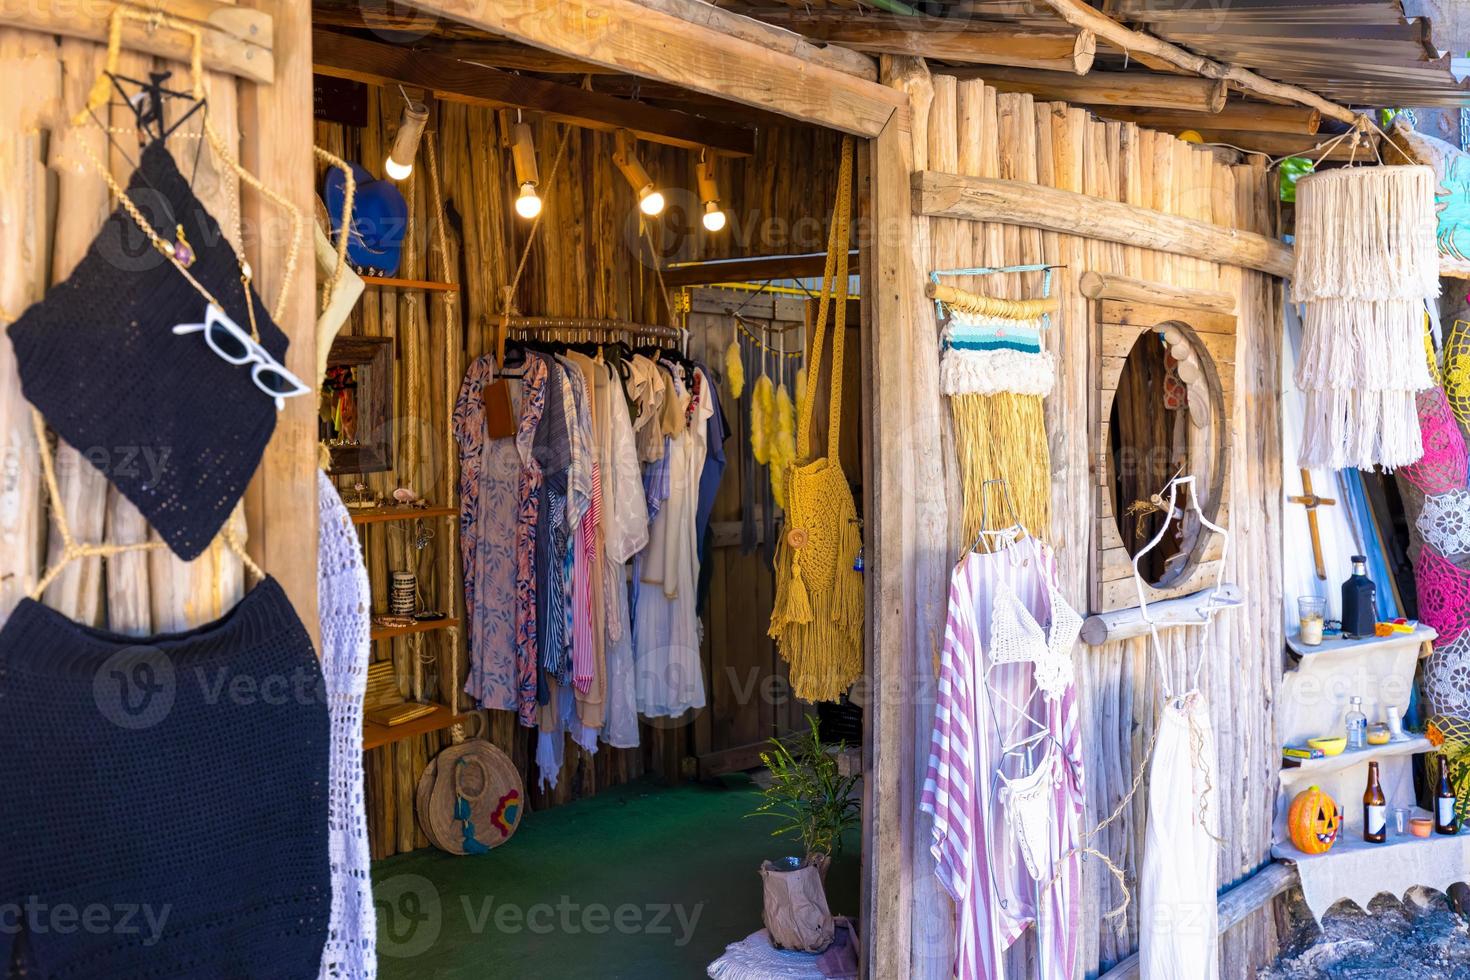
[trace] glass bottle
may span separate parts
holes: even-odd
[[[1341,586],[1341,621],[1344,638],[1354,639],[1374,636],[1377,619],[1376,608],[1376,585],[1368,578],[1366,570],[1366,556],[1355,555],[1351,557],[1352,574]]]
[[[1367,722],[1365,714],[1361,711],[1362,703],[1361,697],[1353,696],[1351,700],[1351,706],[1345,717],[1345,731],[1348,750],[1355,750],[1364,749],[1366,742],[1366,730]]]
[[[1442,753],[1439,757],[1439,777],[1435,801],[1434,828],[1436,833],[1446,835],[1456,834],[1459,830],[1459,822],[1456,816],[1456,805],[1457,799],[1450,781],[1447,758]]]
[[[1370,761],[1367,785],[1363,798],[1364,811],[1363,838],[1367,843],[1382,843],[1386,841],[1386,825],[1387,813],[1386,800],[1380,784],[1378,762]]]

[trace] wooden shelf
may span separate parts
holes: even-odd
[[[371,287],[394,288],[412,290],[447,292],[460,292],[460,284],[423,280],[416,280],[391,277],[361,276],[364,284]]]
[[[409,738],[445,729],[468,718],[467,714],[455,715],[449,707],[441,704],[431,713],[396,726],[385,726],[369,721],[364,721],[364,733],[363,748],[365,752],[386,745]]]
[[[1288,649],[1296,657],[1304,661],[1341,652],[1353,652],[1375,647],[1389,647],[1410,644],[1422,644],[1437,638],[1437,631],[1420,623],[1413,633],[1396,633],[1387,637],[1366,637],[1361,639],[1327,638],[1319,645],[1307,646],[1301,643],[1299,634],[1292,634],[1287,640]],[[1421,657],[1425,655],[1421,650]]]
[[[1429,752],[1433,750],[1433,745],[1424,736],[1413,736],[1400,741],[1377,745],[1366,745],[1363,749],[1345,750],[1337,755],[1313,759],[1284,759],[1280,775],[1283,783],[1303,777],[1347,768],[1373,760]],[[1290,765],[1298,761],[1300,765]]]
[[[396,637],[435,631],[460,626],[460,619],[453,617],[447,617],[443,619],[419,621],[408,626],[388,627],[373,626],[370,633],[371,639],[375,641]]]
[[[364,524],[408,520],[417,518],[458,517],[458,510],[447,506],[434,506],[423,508],[400,506],[383,506],[370,508],[348,508],[353,524]]]

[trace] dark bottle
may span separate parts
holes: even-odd
[[[1382,843],[1386,841],[1386,800],[1380,784],[1378,762],[1370,761],[1367,787],[1363,796],[1364,813],[1363,832],[1363,840],[1372,843]]]
[[[1341,586],[1341,617],[1343,636],[1352,639],[1374,636],[1377,619],[1375,598],[1376,586],[1366,575],[1366,556],[1355,555],[1351,558],[1352,574]]]
[[[1451,835],[1459,832],[1459,821],[1456,816],[1456,805],[1457,799],[1450,781],[1447,758],[1443,754],[1439,758],[1439,779],[1435,797],[1434,829],[1437,834]]]

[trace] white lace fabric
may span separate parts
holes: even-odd
[[[1446,643],[1436,641],[1433,652],[1424,664],[1424,692],[1433,713],[1460,718],[1470,718],[1470,631],[1466,631],[1453,641]]]
[[[1440,494],[1426,496],[1420,513],[1416,521],[1416,525],[1424,539],[1438,553],[1447,557],[1470,553],[1470,490],[1456,488]]]
[[[330,718],[329,809],[329,845],[332,899],[329,930],[322,957],[319,980],[373,980],[376,976],[376,921],[372,899],[362,766],[363,706],[370,654],[370,594],[367,574],[349,513],[326,475],[318,472],[320,526],[318,564],[318,600],[321,631],[321,657]]]

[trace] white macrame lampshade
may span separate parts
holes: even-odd
[[[1465,489],[1454,489],[1445,493],[1426,496],[1416,524],[1425,541],[1439,553],[1450,557],[1470,553],[1470,492]]]
[[[1306,419],[1299,460],[1301,467],[1396,467],[1418,460],[1423,451],[1414,393],[1433,385],[1424,355],[1423,336],[1426,300],[1439,294],[1434,171],[1424,166],[1349,167],[1312,175],[1298,182],[1296,257],[1292,296],[1305,307],[1303,341],[1295,382],[1306,394]]]

